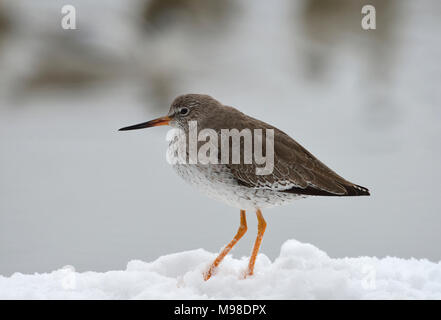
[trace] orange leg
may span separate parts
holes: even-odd
[[[266,227],[266,223],[260,210],[258,209],[256,213],[258,221],[258,232],[257,236],[249,263],[248,267],[247,276],[249,275],[253,275],[255,262],[262,240]]]
[[[209,279],[212,275],[214,271],[224,258],[231,250],[233,247],[247,231],[247,226],[246,219],[245,210],[240,210],[240,225],[238,230],[232,241],[224,248],[214,261],[208,270],[208,271],[204,273],[204,279],[205,281]]]

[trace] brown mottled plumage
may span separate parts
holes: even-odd
[[[232,144],[228,142],[230,162],[216,164],[186,163],[172,165],[177,173],[185,180],[209,196],[241,209],[240,214],[240,227],[235,237],[222,251],[204,275],[205,281],[209,279],[225,256],[245,233],[247,229],[245,210],[256,210],[258,221],[258,235],[253,250],[248,267],[247,275],[252,275],[256,258],[266,225],[260,209],[283,204],[305,196],[356,196],[369,195],[368,189],[347,181],[325,165],[292,138],[278,129],[266,123],[248,116],[232,107],[225,106],[208,95],[188,94],[177,97],[172,104],[167,116],[136,125],[120,129],[124,131],[163,125],[169,125],[182,130],[170,141],[169,149],[173,155],[176,146],[186,145],[187,158],[189,153],[186,142],[189,136],[189,121],[196,121],[198,130],[207,129],[213,129],[218,138],[218,149],[222,146],[221,129],[236,129],[240,132],[244,129],[250,129],[252,133],[256,129],[274,129],[274,167],[271,173],[264,175],[256,175],[256,169],[257,165],[253,156],[250,164],[243,164],[244,139],[240,139],[241,155],[241,163],[232,165]],[[218,154],[221,161],[221,149]],[[200,146],[205,142],[198,142]]]
[[[369,195],[368,189],[347,181],[329,168],[293,139],[280,130],[264,122],[251,117],[230,106],[225,106],[208,96],[198,94],[201,105],[204,109],[217,109],[214,111],[210,110],[203,118],[196,114],[191,120],[198,120],[198,130],[209,128],[216,130],[219,134],[221,129],[236,129],[240,131],[244,129],[274,129],[274,173],[269,175],[256,175],[254,159],[252,164],[228,164],[239,184],[252,188],[258,188],[267,182],[272,183],[279,181],[288,181],[298,186],[289,190],[279,191],[305,195],[330,196],[354,196]],[[177,106],[191,104],[194,95],[184,95],[176,99],[173,105]],[[240,141],[243,149],[243,140]],[[230,156],[231,154],[231,143],[230,145]]]

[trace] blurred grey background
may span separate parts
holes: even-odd
[[[152,260],[161,255],[201,247],[214,253],[229,241],[238,227],[240,212],[200,195],[178,178],[165,160],[166,127],[129,133],[116,132],[119,127],[145,121],[164,114],[175,96],[185,93],[206,93],[253,116],[267,121],[291,135],[320,159],[349,180],[370,188],[373,196],[360,198],[310,198],[293,204],[264,211],[268,226],[261,251],[273,259],[284,241],[291,238],[311,243],[335,257],[370,255],[427,258],[434,261],[441,260],[441,153],[440,149],[441,127],[441,6],[438,0],[409,1],[307,0],[292,1],[138,0],[62,1],[2,0],[0,7],[0,274],[44,272],[70,264],[80,271],[122,269],[130,259]],[[249,231],[232,253],[237,256],[249,255],[255,236],[255,215],[249,212]],[[365,3],[376,6],[377,30],[366,31],[361,28],[361,8]],[[78,30],[62,30],[61,25],[61,7],[66,4],[75,5]]]

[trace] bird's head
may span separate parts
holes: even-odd
[[[202,121],[212,113],[213,109],[221,105],[218,101],[208,95],[198,94],[186,94],[177,97],[171,105],[167,115],[150,121],[122,128],[118,131],[123,131],[140,129],[158,126],[169,125],[173,127],[184,129],[186,132],[188,129],[188,121]]]

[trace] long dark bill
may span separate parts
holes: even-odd
[[[126,127],[119,129],[119,131],[124,131],[142,129],[152,127],[167,125],[168,125],[171,120],[171,118],[167,116],[165,116],[150,121],[134,125]]]

